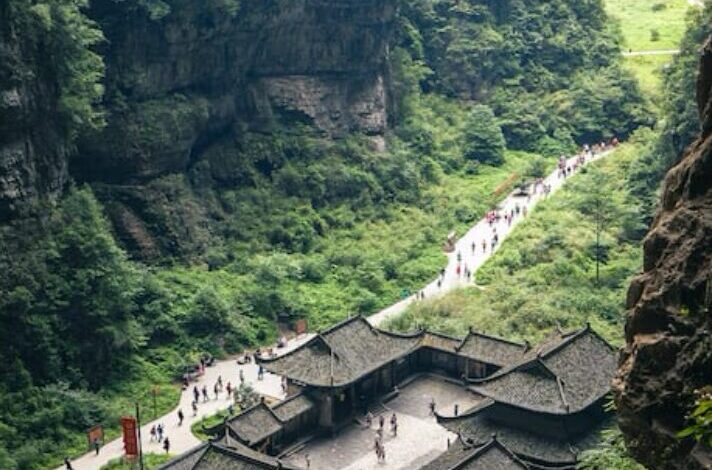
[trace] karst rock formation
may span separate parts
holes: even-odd
[[[669,172],[665,179],[658,213],[644,242],[644,272],[633,280],[628,293],[627,306],[630,310],[626,328],[626,346],[622,354],[614,387],[620,425],[628,446],[634,457],[650,469],[712,469],[712,453],[709,448],[691,439],[679,439],[675,434],[687,426],[687,416],[694,405],[697,390],[710,384],[712,376],[712,316],[711,312],[712,302],[712,37],[702,50],[697,91],[702,133],[699,139]]]

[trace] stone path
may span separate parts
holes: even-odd
[[[230,404],[224,391],[216,401],[212,391],[219,375],[226,385],[229,380],[233,385],[239,383],[239,369],[243,370],[246,382],[250,383],[258,393],[277,399],[285,398],[281,388],[281,378],[266,372],[262,381],[257,380],[257,368],[255,364],[237,365],[235,358],[216,362],[212,367],[208,367],[199,381],[191,383],[190,388],[182,393],[177,407],[166,415],[142,425],[141,430],[143,449],[144,453],[163,453],[162,443],[150,442],[150,427],[162,423],[165,429],[164,435],[170,439],[170,454],[178,455],[201,443],[190,431],[191,425],[204,417],[226,410]],[[110,461],[123,455],[123,440],[119,438],[108,443],[101,448],[98,456],[92,451],[71,462],[74,470],[97,470]],[[193,398],[192,385],[207,386],[211,400],[199,403],[197,416],[193,416],[191,405]],[[310,335],[303,335],[290,341],[286,348],[276,349],[277,354],[283,354],[299,346],[309,339]],[[178,426],[177,412],[181,408],[185,417],[182,426]],[[64,464],[56,469],[63,470]]]
[[[501,246],[503,241],[520,222],[524,219],[523,215],[516,216],[510,226],[503,218],[499,222],[494,224],[499,238],[499,243],[493,252],[490,246],[493,233],[493,228],[485,219],[481,219],[462,237],[458,240],[454,251],[449,254],[444,278],[438,287],[438,279],[435,279],[422,289],[426,299],[469,284],[463,276],[457,276],[456,269],[458,264],[457,253],[461,253],[463,266],[467,266],[473,273],[473,281],[476,281],[476,272]],[[498,206],[503,213],[510,211],[518,205],[522,208],[526,207],[529,214],[540,200],[546,197],[542,192],[538,192],[529,199],[525,197],[519,197],[512,193],[505,198]],[[380,325],[403,312],[410,303],[417,301],[415,294],[369,317],[368,320],[374,325]],[[559,178],[557,169],[544,179],[544,183],[551,186],[550,195],[559,189],[571,176],[567,178]],[[609,150],[586,160],[586,165],[610,154]],[[481,244],[484,239],[487,243],[487,250],[483,252]],[[568,162],[572,167],[577,157],[571,157]],[[471,245],[475,243],[475,252],[473,255]]]
[[[441,378],[429,376],[421,376],[403,388],[395,399],[385,404],[386,409],[383,414],[386,422],[383,443],[386,453],[386,462],[378,462],[374,449],[377,427],[377,416],[370,429],[358,424],[353,424],[342,430],[335,438],[323,437],[310,442],[302,449],[287,458],[287,462],[297,466],[305,467],[308,453],[312,470],[407,470],[419,468],[432,460],[447,450],[448,439],[451,443],[456,439],[456,435],[439,425],[434,416],[429,415],[429,404],[432,397],[438,405],[438,411],[445,415],[451,414],[456,403],[462,411],[475,405],[478,401],[476,397],[461,386],[447,382]],[[394,437],[390,431],[390,416],[392,412],[396,413],[398,421],[398,435]]]
[[[662,49],[658,50],[654,50],[634,51],[627,51],[621,53],[625,57],[648,56],[667,55],[676,55],[680,53],[680,49]]]
[[[227,409],[230,404],[224,393],[220,399],[200,404],[197,416],[192,416],[191,405],[193,398],[192,391],[193,383],[190,388],[182,393],[179,404],[175,409],[162,417],[141,426],[143,449],[144,453],[163,453],[161,444],[149,441],[149,431],[152,426],[159,423],[163,424],[171,444],[170,451],[171,455],[178,455],[190,449],[199,443],[190,430],[191,425],[202,418]],[[495,253],[489,247],[492,236],[492,227],[483,219],[476,223],[456,244],[455,252],[449,254],[444,278],[439,288],[436,279],[422,289],[427,298],[439,295],[467,284],[466,280],[456,275],[457,253],[461,252],[464,264],[474,273]],[[230,381],[234,384],[239,383],[238,376],[239,368],[243,369],[246,381],[250,383],[259,394],[279,399],[284,398],[279,377],[266,373],[263,381],[257,381],[257,366],[253,364],[238,366],[234,359],[219,361],[212,367],[207,368],[205,374],[197,383],[200,389],[204,383],[211,392],[218,376],[222,376],[224,383]],[[97,470],[110,461],[123,455],[123,441],[119,437],[103,446],[98,456],[90,452],[72,461],[74,470]],[[411,302],[416,301],[415,296],[411,296],[369,317],[368,320],[374,325],[380,325],[404,311]],[[518,204],[522,207],[526,206],[529,213],[544,196],[540,192],[529,199],[511,194],[497,206],[503,211],[511,210]],[[506,237],[524,217],[520,215],[514,219],[510,227],[503,219],[495,225],[499,236],[499,244],[495,250],[499,248]],[[560,188],[568,178],[559,178],[557,170],[544,179],[545,184],[551,185],[551,194]],[[307,334],[289,341],[285,349],[275,349],[279,355],[294,349],[310,339],[313,335]],[[185,417],[182,427],[177,425],[177,409],[183,409]],[[608,155],[608,151],[587,160],[587,164]],[[486,252],[482,252],[481,242],[485,239],[488,245]],[[472,242],[476,243],[476,253],[472,256],[471,247]],[[575,156],[568,161],[573,164]],[[63,465],[55,470],[65,469]]]

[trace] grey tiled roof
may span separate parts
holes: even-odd
[[[278,403],[272,407],[272,410],[277,417],[283,422],[287,422],[296,417],[311,410],[315,405],[313,401],[307,396],[301,393],[288,398]]]
[[[359,316],[348,319],[321,333],[297,349],[280,357],[272,359],[260,359],[266,369],[272,372],[306,384],[325,387],[347,385],[374,370],[413,351],[418,346],[421,335],[400,335],[379,330],[370,325],[365,318]]]
[[[483,445],[491,440],[492,436],[496,436],[497,440],[521,458],[526,459],[533,459],[547,462],[553,465],[566,464],[572,464],[576,462],[576,454],[568,442],[532,433],[486,419],[483,414],[479,413],[460,420],[450,420],[441,422],[444,426],[454,432],[460,433],[463,439],[469,440],[473,446]]]
[[[157,470],[275,470],[279,469],[288,470],[297,470],[296,468],[288,465],[276,459],[255,451],[236,442],[232,441],[227,443],[208,442],[200,445],[160,466]]]
[[[526,345],[483,334],[471,330],[462,342],[457,349],[458,353],[471,359],[499,366],[505,366],[523,358],[526,351]]]
[[[612,348],[588,327],[572,334],[559,334],[546,340],[543,344],[526,354],[524,359],[517,364],[505,368],[490,377],[477,381],[470,389],[496,401],[536,411],[557,414],[571,413],[582,410],[608,393],[610,389],[610,383],[616,368],[616,356]]]
[[[462,340],[457,338],[442,334],[433,332],[426,331],[422,333],[419,345],[453,353],[456,353],[457,347],[461,344]]]
[[[427,465],[421,468],[421,470],[527,470],[529,467],[518,458],[508,449],[495,438],[493,438],[488,443],[479,446],[467,445],[458,439],[446,452]]]
[[[261,402],[260,403],[231,418],[227,422],[228,428],[243,442],[248,445],[253,445],[278,432],[282,429],[282,424],[273,411],[265,404]]]

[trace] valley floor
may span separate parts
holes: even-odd
[[[499,248],[503,241],[525,217],[515,216],[510,226],[503,218],[492,227],[485,219],[480,220],[462,237],[458,240],[454,251],[448,255],[448,263],[444,269],[445,275],[441,281],[434,280],[422,289],[426,298],[434,297],[471,283],[463,274],[465,266],[473,272],[472,280],[476,279],[476,272]],[[167,436],[171,443],[170,453],[175,455],[185,452],[200,442],[191,432],[191,425],[206,417],[227,409],[230,403],[225,396],[200,404],[197,416],[191,416],[192,387],[182,392],[178,406],[169,413],[142,426],[141,431],[144,452],[160,453],[162,449],[160,444],[151,441],[149,431],[152,426],[161,423],[165,426]],[[113,459],[120,457],[123,453],[123,444],[120,438],[106,444],[97,456],[92,451],[72,462],[74,470],[97,470]],[[265,380],[257,381],[257,366],[253,364],[238,366],[244,372],[246,381],[260,394],[278,399],[283,398],[279,377],[265,373]],[[225,382],[237,383],[238,367],[234,359],[226,359],[207,369],[206,373],[197,383],[199,388],[205,385],[210,390],[220,375]],[[517,206],[531,214],[537,203],[546,197],[541,190],[529,198],[511,194],[497,206],[503,212],[514,211]],[[415,294],[369,317],[372,324],[382,325],[400,314],[412,303],[417,301]],[[562,187],[568,178],[560,177],[556,169],[544,179],[544,183],[551,186],[551,193]],[[312,335],[308,334],[289,341],[287,348],[282,349],[280,353],[292,350],[310,339]],[[177,425],[177,409],[182,409],[186,417],[181,427]],[[491,243],[494,229],[499,236],[499,243],[492,250]],[[587,164],[607,156],[612,152],[608,151],[587,160]],[[574,167],[575,157],[568,161],[568,166]],[[484,240],[487,246],[483,253],[482,244]],[[476,254],[471,252],[474,243]],[[463,260],[458,261],[458,252]],[[63,470],[63,465],[56,470]]]

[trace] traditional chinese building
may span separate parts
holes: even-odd
[[[155,470],[277,470],[300,470],[295,467],[286,464],[279,460],[253,450],[241,444],[229,441],[225,442],[207,442],[198,446],[160,466]]]
[[[438,416],[438,422],[459,436],[446,453],[425,467],[430,470],[509,468],[574,468],[580,451],[593,445],[607,418],[603,405],[616,364],[614,349],[588,327],[569,333],[557,331],[536,347],[470,331],[463,339],[421,330],[411,334],[399,334],[378,329],[362,317],[352,317],[320,333],[300,347],[280,357],[261,357],[260,362],[269,371],[287,378],[288,398],[272,406],[262,402],[230,419],[218,433],[245,446],[275,456],[309,435],[332,433],[364,413],[367,407],[398,393],[398,386],[411,377],[424,373],[437,374],[459,384],[479,400],[478,404],[458,416]],[[500,460],[503,466],[488,466],[491,460]]]
[[[579,331],[567,334],[557,332],[516,362],[483,379],[471,382],[470,389],[484,398],[479,404],[458,417],[438,417],[439,423],[459,435],[458,443],[425,468],[429,470],[446,470],[478,468],[530,468],[534,469],[575,468],[580,452],[595,445],[600,431],[609,421],[604,410],[604,402],[610,390],[610,381],[616,366],[615,350],[587,326]],[[517,462],[505,467],[476,466],[482,449],[491,445],[494,438],[497,445],[516,458]],[[454,463],[467,461],[465,466]]]

